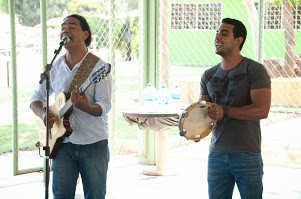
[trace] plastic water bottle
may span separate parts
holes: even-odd
[[[165,85],[162,85],[159,90],[159,95],[158,99],[159,97],[158,101],[159,105],[168,105],[170,101],[170,95],[168,89]]]
[[[154,110],[155,105],[156,107],[157,102],[157,98],[158,92],[156,88],[150,83],[148,83],[148,84],[144,90],[143,92],[144,102],[144,106],[145,106],[147,110],[152,110],[150,109]]]
[[[174,89],[171,89],[171,97],[172,101],[171,99],[172,106],[174,109],[179,111],[185,107],[186,109],[186,105],[182,102],[182,89],[177,85],[172,88]]]
[[[171,97],[174,102],[179,102],[181,100],[182,94],[181,88],[177,85],[171,90]]]

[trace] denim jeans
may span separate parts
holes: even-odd
[[[52,184],[53,194],[55,199],[74,199],[75,195],[76,187],[78,178],[80,173],[82,180],[83,187],[84,191],[85,199],[105,199],[106,191],[106,187],[108,164],[110,157],[108,145],[108,140],[103,140],[93,144],[85,145],[78,145],[70,143],[63,143],[58,154],[53,160],[52,166],[53,174],[53,186]]]
[[[208,190],[210,199],[231,199],[233,193],[235,182],[237,186],[240,193],[241,199],[262,199],[263,186],[262,182],[263,174],[263,164],[262,160],[261,153],[224,153],[210,152],[208,159]]]

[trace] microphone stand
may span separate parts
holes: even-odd
[[[41,74],[39,83],[42,84],[46,79],[46,146],[43,147],[43,150],[45,150],[45,174],[44,173],[45,179],[45,199],[48,199],[49,197],[49,183],[50,169],[49,162],[50,156],[49,137],[51,133],[49,126],[49,92],[50,86],[49,71],[51,70],[52,66],[53,63],[57,56],[60,52],[62,48],[62,46],[66,44],[66,41],[61,41],[59,45],[60,45],[59,48],[54,51],[54,55],[55,54],[50,64],[47,64],[45,68],[45,71]]]

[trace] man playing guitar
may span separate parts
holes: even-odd
[[[50,72],[50,85],[49,94],[55,94],[56,98],[61,93],[68,93],[70,96],[70,102],[73,108],[64,115],[64,119],[71,130],[67,135],[63,135],[61,139],[62,142],[56,155],[52,157],[53,159],[52,165],[53,177],[52,187],[54,198],[74,198],[77,181],[79,174],[81,175],[85,197],[104,199],[106,194],[106,185],[108,164],[110,157],[108,145],[108,113],[111,107],[112,78],[109,74],[104,80],[89,85],[84,91],[80,89],[83,81],[81,79],[85,80],[99,67],[106,63],[88,51],[88,47],[91,42],[91,33],[89,25],[85,18],[78,15],[74,14],[66,17],[61,25],[61,39],[67,36],[67,41],[65,45],[66,53],[54,62],[53,66]],[[33,112],[46,123],[46,112],[44,106],[46,99],[46,91],[45,82],[37,87],[30,100],[30,106]],[[50,108],[49,119],[49,127],[52,128],[58,122],[54,112]]]

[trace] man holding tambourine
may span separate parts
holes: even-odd
[[[236,183],[242,199],[257,199],[262,198],[263,186],[262,182],[263,172],[263,163],[261,155],[261,133],[260,120],[268,117],[271,101],[271,81],[266,69],[263,65],[253,60],[242,56],[240,53],[246,38],[247,32],[243,23],[235,19],[225,18],[216,33],[215,41],[216,53],[222,57],[221,62],[215,66],[205,71],[201,79],[201,87],[200,100],[209,103],[208,112],[209,117],[216,122],[212,132],[210,147],[210,152],[208,158],[208,191],[210,199],[228,199],[232,198],[233,190]]]

